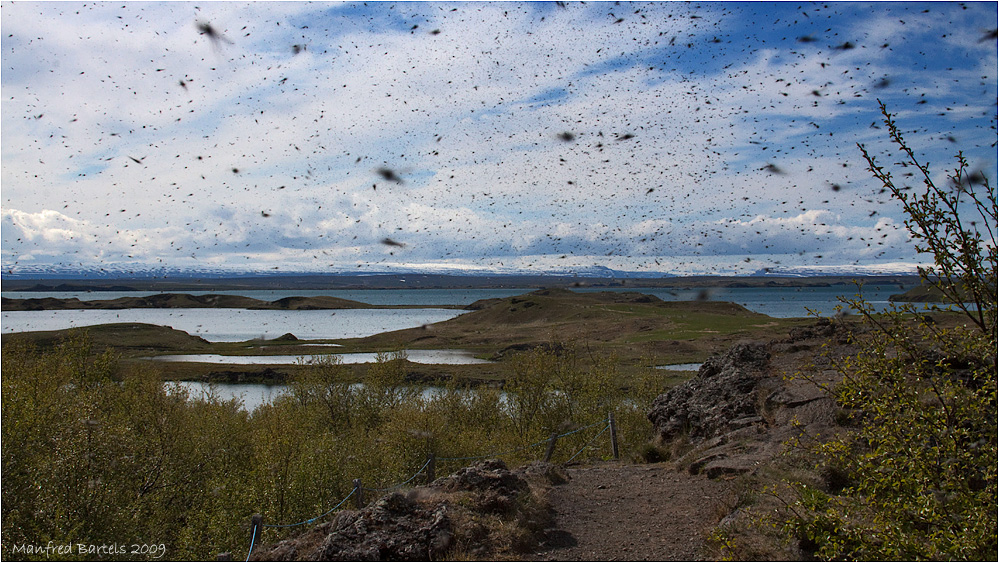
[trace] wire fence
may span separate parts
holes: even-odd
[[[331,513],[342,506],[345,503],[355,494],[357,490],[355,486],[348,495],[335,506],[326,512],[313,518],[290,524],[264,524],[264,527],[281,528],[298,526],[311,523]]]
[[[365,488],[360,479],[354,479],[352,491],[332,508],[321,514],[312,518],[289,524],[264,524],[262,515],[256,513],[251,520],[251,540],[247,555],[246,561],[250,560],[254,548],[258,543],[263,528],[289,528],[312,523],[330,514],[340,508],[350,499],[354,497],[356,508],[364,508],[363,491],[380,493],[400,489],[410,484],[420,475],[426,476],[426,484],[432,483],[435,477],[435,465],[437,461],[470,461],[495,458],[523,451],[546,444],[549,445],[542,461],[549,462],[558,440],[597,426],[604,425],[602,429],[581,448],[572,455],[565,463],[569,463],[587,449],[601,436],[609,430],[611,435],[611,443],[612,455],[615,460],[619,458],[615,420],[612,412],[606,419],[559,434],[553,433],[548,439],[517,448],[501,452],[477,456],[437,458],[432,452],[422,467],[403,482],[384,488]],[[230,560],[230,553],[221,553],[218,558],[221,562]]]
[[[491,454],[476,456],[448,458],[436,458],[441,461],[468,461],[492,458],[527,450],[550,442],[551,438],[528,445],[501,452]],[[605,419],[600,421],[559,435],[555,438],[560,438],[565,437],[606,422]]]
[[[424,465],[415,473],[409,478],[407,480],[392,486],[384,488],[366,488],[364,489],[373,492],[384,492],[398,489],[403,487],[413,481],[418,476],[424,472],[432,462],[434,458],[430,457]]]

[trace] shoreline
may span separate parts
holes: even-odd
[[[46,297],[21,299],[4,297],[0,299],[3,311],[89,310],[158,309],[204,309],[283,310],[287,311],[302,310],[390,309],[424,309],[429,307],[422,305],[378,305],[328,296],[305,297],[297,296],[268,301],[247,297],[215,294],[195,295],[184,293],[163,293],[142,297],[126,297],[104,300],[81,300],[77,298]],[[462,310],[467,310],[468,306],[454,305],[435,305],[431,308]]]

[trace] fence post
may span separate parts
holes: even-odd
[[[255,545],[259,544],[263,526],[263,516],[260,514],[254,514],[251,518],[251,544]]]
[[[545,453],[543,461],[548,464],[554,452],[558,436],[557,432],[553,432],[550,437],[548,445]]]
[[[363,489],[361,479],[354,479],[353,481],[356,509],[362,509],[364,506]]]
[[[611,441],[612,455],[615,460],[619,459],[619,453],[617,435],[617,429],[615,420],[613,412],[609,412],[609,425]]]
[[[435,453],[431,452],[429,456],[429,459],[426,470],[426,484],[428,485],[435,480],[435,469],[436,457]]]

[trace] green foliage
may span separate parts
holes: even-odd
[[[223,401],[213,396],[193,401],[179,386],[164,385],[158,373],[123,369],[112,352],[98,354],[84,331],[44,352],[21,338],[5,338],[2,357],[3,558],[16,558],[13,545],[164,543],[168,560],[207,559],[226,551],[243,558],[248,548],[250,516],[259,512],[268,525],[301,523],[325,513],[353,491],[352,479],[361,478],[368,497],[412,478],[412,484],[423,484],[427,475],[414,475],[435,454],[437,476],[469,464],[471,458],[497,455],[512,465],[542,458],[550,433],[561,433],[552,461],[606,458],[611,453],[607,433],[594,441],[612,411],[617,415],[623,455],[647,441],[650,431],[644,412],[657,381],[638,381],[625,390],[612,360],[584,354],[571,344],[553,343],[520,355],[505,389],[464,387],[454,383],[429,390],[409,384],[404,353],[380,355],[357,382],[355,372],[334,356],[315,356],[298,371],[287,395],[248,414],[237,401]],[[271,542],[301,530],[295,527],[265,527],[262,541]]]
[[[874,158],[864,151],[872,172],[904,207],[909,219],[906,224],[920,252],[932,255],[935,266],[920,271],[925,283],[938,287],[964,321],[945,327],[907,305],[879,315],[859,297],[846,303],[862,313],[864,323],[850,337],[861,353],[836,364],[844,380],[833,391],[835,399],[859,421],[855,430],[837,440],[814,447],[824,466],[835,469],[837,483],[821,487],[798,484],[783,514],[782,528],[806,550],[823,559],[902,560],[933,559],[993,560],[997,552],[997,476],[996,287],[995,192],[987,180],[979,187],[969,180],[963,156],[945,188],[937,187],[928,170],[905,144],[890,115],[882,108],[892,139],[923,176],[924,192],[911,194],[907,187],[896,187],[889,171],[877,165]],[[979,222],[965,222],[969,213]]]
[[[147,374],[122,372],[111,352],[93,356],[87,336],[79,333],[44,355],[31,346],[15,341],[3,346],[2,432],[3,436],[3,555],[10,558],[12,546],[78,543],[98,544],[169,544],[175,557],[204,553],[205,539],[183,534],[188,517],[211,514],[202,531],[214,538],[225,537],[238,524],[208,507],[226,493],[223,482],[238,481],[249,452],[244,427],[246,418],[235,403],[188,401],[185,395],[166,393],[160,380]]]
[[[890,171],[879,165],[874,157],[859,145],[872,173],[902,206],[908,217],[905,224],[919,252],[932,255],[934,266],[919,271],[924,283],[939,290],[951,306],[961,311],[978,329],[994,340],[997,334],[997,256],[996,233],[997,209],[996,192],[987,177],[976,177],[967,170],[968,163],[961,152],[956,156],[957,166],[948,177],[947,185],[937,186],[927,165],[919,161],[913,151],[905,142],[896,124],[884,105],[878,101],[891,139],[905,156],[905,165],[914,167],[919,171],[924,188],[921,192],[912,192],[909,186],[897,186]]]
[[[615,385],[616,379],[612,366],[594,362],[586,367],[574,346],[553,342],[515,358],[512,377],[507,380],[504,389],[506,393],[511,422],[518,435],[528,442],[535,441],[552,432],[559,432],[568,428],[574,423],[599,419],[607,414],[607,408],[618,394]]]

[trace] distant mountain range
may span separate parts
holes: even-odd
[[[299,276],[355,277],[362,276],[378,276],[419,275],[471,277],[520,276],[546,276],[608,279],[621,278],[633,279],[675,277],[671,274],[658,272],[643,272],[621,271],[599,266],[558,270],[542,271],[507,268],[445,268],[409,267],[401,266],[369,271],[325,271],[245,270],[156,268],[121,268],[79,269],[21,266],[14,270],[8,270],[1,275],[4,280],[35,280],[56,279],[60,280],[171,279],[230,279]]]
[[[459,277],[543,277],[597,279],[659,279],[682,277],[675,274],[664,272],[617,270],[600,266],[541,271],[510,268],[448,268],[408,267],[402,266],[370,271],[334,271],[232,270],[213,268],[196,269],[162,268],[111,268],[85,269],[20,266],[2,273],[2,280],[154,280],[191,279],[230,279],[291,277],[351,277],[417,275]],[[852,265],[836,266],[796,266],[763,268],[744,276],[753,277],[898,276],[917,275],[915,267],[907,262],[867,266]]]
[[[832,276],[854,276],[859,277],[874,276],[897,275],[905,276],[918,275],[917,267],[910,263],[888,263],[884,264],[864,266],[856,265],[828,266],[807,266],[763,268],[752,273],[751,276],[797,277]]]
[[[854,278],[912,278],[916,273],[912,265],[890,265],[874,267],[789,267],[761,269],[748,275],[717,275],[679,276],[667,273],[622,271],[599,266],[542,272],[510,269],[459,269],[436,271],[413,268],[393,268],[387,271],[354,272],[237,271],[214,269],[197,270],[164,268],[127,270],[95,269],[42,269],[20,268],[15,272],[5,272],[2,277],[4,291],[128,291],[132,290],[185,291],[286,289],[373,289],[563,287],[656,287],[687,286],[691,287],[814,286],[847,283]]]

